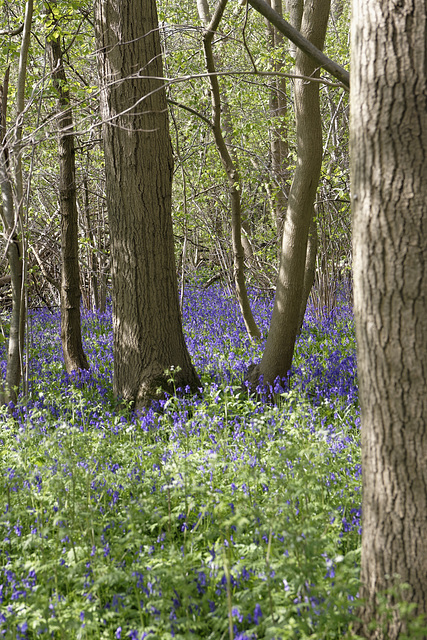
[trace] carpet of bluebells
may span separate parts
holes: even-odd
[[[236,303],[219,288],[187,288],[183,315],[187,343],[203,385],[198,397],[172,396],[139,413],[115,405],[112,390],[112,344],[111,311],[98,315],[86,312],[83,318],[84,347],[92,369],[73,378],[64,373],[57,314],[45,309],[32,310],[29,323],[31,361],[28,366],[30,389],[28,399],[0,412],[1,477],[0,484],[0,638],[121,639],[199,638],[216,640],[295,639],[333,640],[351,636],[351,621],[358,589],[359,568],[361,479],[354,333],[351,307],[344,298],[332,317],[322,319],[309,307],[298,343],[292,373],[286,385],[275,385],[275,401],[249,394],[244,381],[248,365],[260,359],[263,345],[248,340]],[[272,309],[270,297],[252,294],[253,310],[265,338]]]

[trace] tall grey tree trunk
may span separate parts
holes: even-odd
[[[107,197],[111,240],[113,304],[114,358],[114,389],[117,397],[135,402],[137,407],[147,404],[156,396],[158,388],[173,390],[168,370],[174,368],[175,385],[196,390],[200,385],[185,344],[182,330],[174,253],[171,208],[171,194],[173,159],[170,139],[165,89],[162,81],[163,71],[155,0],[95,0],[96,37],[101,88],[101,107],[105,156]]]
[[[387,611],[392,614],[388,622],[378,610],[380,592],[406,582],[410,587],[403,597],[417,605],[416,614],[427,616],[427,226],[427,128],[426,7],[424,2],[409,0],[393,3],[376,0],[354,0],[352,15],[351,163],[354,269],[354,304],[362,427],[363,488],[362,591],[366,604],[362,610],[362,635],[367,638],[397,640],[405,631],[405,622],[398,613],[393,595],[386,595]],[[385,626],[371,631],[368,625],[376,620]]]
[[[297,147],[297,164],[289,195],[288,206],[284,224],[279,270],[272,318],[265,348],[261,362],[251,373],[251,378],[254,382],[261,374],[265,382],[272,383],[277,377],[284,378],[290,370],[300,321],[304,287],[304,281],[308,236],[313,216],[313,205],[319,180],[322,158],[322,138],[318,83],[299,80],[295,80],[295,100]],[[329,12],[329,0],[306,0],[304,8],[301,31],[304,36],[319,49],[323,48]],[[317,74],[316,62],[298,50],[296,56],[296,74],[308,76]]]
[[[59,199],[61,219],[61,337],[65,366],[68,373],[82,369],[88,369],[89,365],[83,349],[81,333],[80,302],[81,297],[78,246],[78,216],[76,196],[75,154],[72,111],[70,103],[70,93],[64,68],[60,37],[51,37],[47,42],[53,83],[58,95],[58,111],[57,120],[58,126],[59,174]]]

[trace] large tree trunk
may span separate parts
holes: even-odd
[[[284,379],[291,367],[297,333],[299,329],[304,287],[304,280],[308,235],[313,216],[313,205],[319,180],[322,158],[322,138],[318,83],[295,80],[295,104],[298,153],[297,165],[290,192],[283,233],[280,262],[273,313],[265,349],[261,362],[251,373],[251,377],[254,381],[259,375],[263,376],[264,382],[271,383],[278,377]],[[320,50],[323,46],[329,11],[329,0],[306,0],[301,30],[303,35]],[[298,50],[296,57],[296,74],[308,76],[317,74],[316,65],[313,60]]]
[[[58,95],[58,137],[59,159],[59,196],[61,219],[61,337],[65,366],[68,373],[89,367],[82,345],[80,309],[80,277],[78,253],[78,215],[76,197],[75,158],[72,111],[70,104],[70,95],[63,63],[60,37],[52,37],[47,44],[50,61],[53,83]]]
[[[366,604],[362,610],[362,633],[366,638],[397,640],[405,631],[405,624],[398,612],[393,595],[386,595],[389,622],[378,611],[380,591],[407,583],[410,587],[403,597],[418,605],[416,614],[427,615],[427,230],[427,183],[426,179],[427,131],[426,18],[425,3],[409,0],[393,3],[382,0],[358,0],[352,4],[351,170],[354,241],[354,303],[362,425],[363,486],[362,591]],[[368,625],[373,620],[383,621],[384,629],[369,630]]]
[[[182,330],[174,254],[171,208],[171,191],[173,160],[169,131],[166,98],[163,82],[159,79],[163,73],[155,0],[130,0],[124,4],[121,0],[96,0],[95,5],[96,36],[101,87],[101,108],[105,156],[107,198],[111,239],[113,303],[114,357],[114,391],[119,398],[136,402],[136,406],[143,406],[156,396],[158,387],[174,390],[167,370],[174,368],[175,385],[196,390],[200,385],[185,344]]]

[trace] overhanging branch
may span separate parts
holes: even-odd
[[[263,0],[248,0],[249,4],[269,21],[272,25],[301,50],[312,58],[321,67],[342,83],[348,91],[350,84],[349,73],[340,65],[330,59],[305,38],[301,34],[300,32],[293,27]]]

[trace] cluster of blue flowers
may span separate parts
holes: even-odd
[[[203,291],[196,287],[187,289],[183,318],[188,347],[203,382],[203,394],[193,397],[171,397],[140,413],[116,409],[112,392],[112,336],[110,308],[103,316],[87,312],[83,318],[84,346],[92,369],[70,377],[63,370],[58,316],[44,309],[33,312],[30,323],[33,358],[29,364],[30,398],[2,415],[0,442],[7,453],[0,486],[0,637],[57,638],[67,629],[68,637],[107,637],[140,639],[150,637],[220,637],[232,633],[235,640],[297,638],[318,626],[323,611],[333,618],[340,598],[351,604],[356,591],[357,559],[353,554],[360,535],[360,460],[352,455],[358,439],[357,385],[351,307],[343,303],[336,315],[316,324],[308,312],[297,347],[294,367],[288,381],[278,381],[272,392],[283,397],[274,405],[249,396],[244,383],[248,365],[261,357],[263,345],[249,341],[236,304],[218,287]],[[264,337],[267,333],[272,307],[271,296],[253,296],[255,315]],[[352,587],[342,586],[352,575]]]

